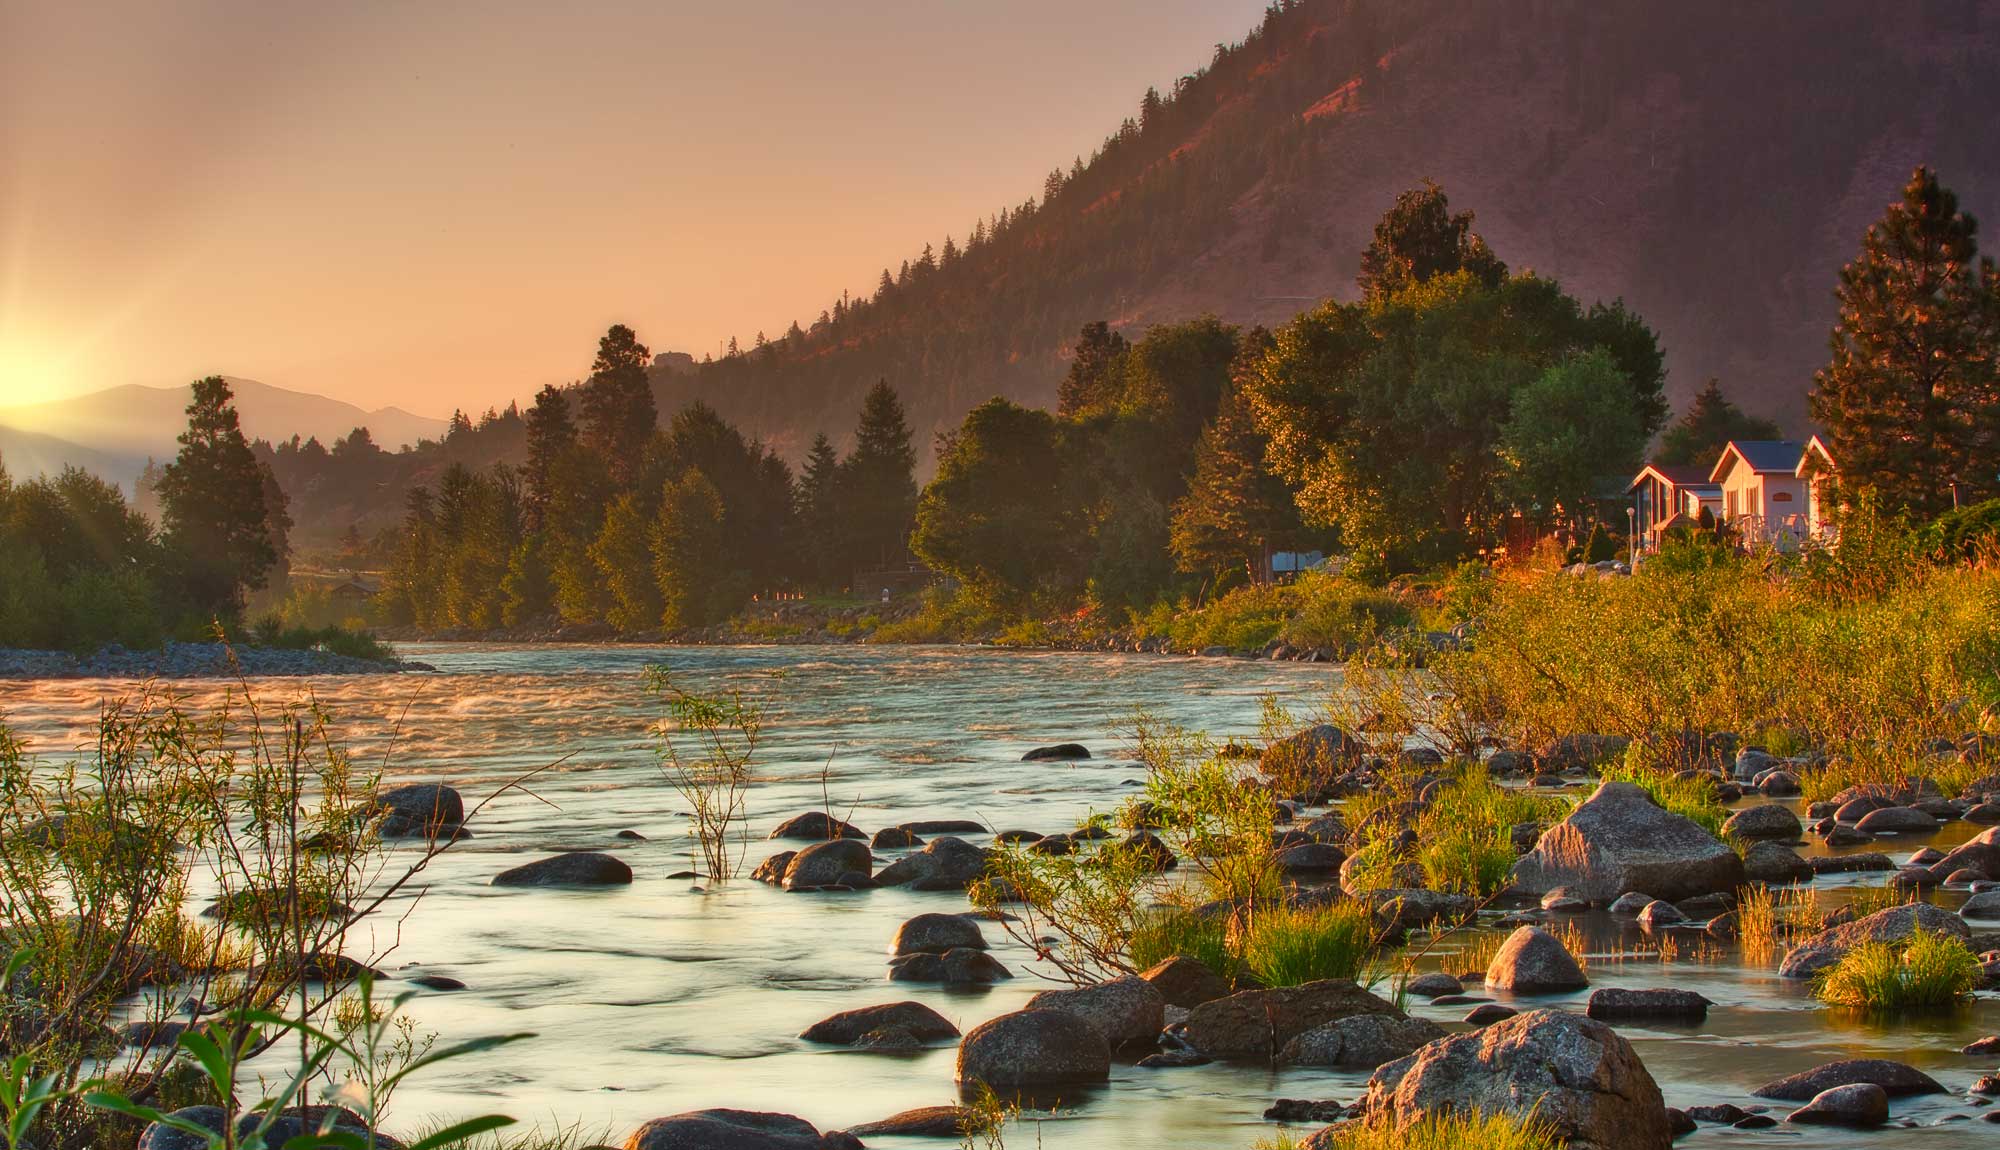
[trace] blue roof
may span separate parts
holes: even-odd
[[[1730,441],[1729,448],[1734,448],[1755,472],[1794,472],[1804,451],[1804,444],[1799,441],[1739,441]]]

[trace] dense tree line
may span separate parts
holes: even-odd
[[[127,502],[117,487],[73,467],[54,477],[14,482],[0,466],[0,646],[89,649],[112,641],[135,647],[153,646],[165,637],[205,638],[219,625],[232,633],[241,621],[247,595],[282,573],[290,524],[286,498],[271,470],[259,461],[240,429],[229,388],[219,376],[196,381],[178,457],[155,472],[159,526]]]
[[[730,425],[706,404],[690,404],[661,427],[646,372],[651,353],[621,324],[605,334],[588,380],[575,389],[544,387],[523,417],[522,464],[496,463],[482,469],[451,462],[436,482],[411,489],[381,600],[389,621],[424,628],[490,629],[544,623],[603,624],[622,632],[696,629],[726,618],[755,595],[846,587],[854,571],[905,560],[904,544],[915,502],[914,453],[899,399],[886,383],[878,383],[862,403],[852,451],[844,458],[822,437],[800,478],[777,454]]]
[[[1450,561],[1495,538],[1503,516],[1526,513],[1544,523],[1586,521],[1602,477],[1628,474],[1666,415],[1661,354],[1651,330],[1618,304],[1583,306],[1548,279],[1511,274],[1434,184],[1404,194],[1383,219],[1362,262],[1359,303],[1325,303],[1275,332],[1242,332],[1211,318],[1154,328],[1134,344],[1098,323],[1082,330],[1053,415],[996,399],[976,409],[941,446],[937,476],[920,501],[914,545],[924,559],[999,608],[1058,607],[1084,597],[1100,608],[1145,607],[1165,594],[1231,571],[1264,578],[1269,551],[1333,540],[1377,571]]]

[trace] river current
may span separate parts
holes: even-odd
[[[1132,795],[1143,777],[1121,734],[1138,708],[1220,739],[1256,737],[1267,695],[1307,716],[1340,687],[1337,667],[1224,659],[898,647],[665,648],[406,644],[401,653],[436,666],[436,674],[259,681],[254,688],[266,704],[315,696],[360,762],[380,765],[387,781],[448,781],[474,802],[526,771],[557,764],[481,812],[475,835],[432,863],[418,898],[395,905],[349,948],[396,975],[443,974],[468,984],[462,992],[419,992],[410,1011],[445,1043],[497,1032],[534,1031],[533,1040],[437,1067],[402,1088],[391,1121],[497,1112],[542,1125],[580,1123],[592,1140],[617,1141],[644,1119],[711,1106],[790,1112],[832,1130],[955,1099],[951,1046],[898,1055],[809,1046],[793,1036],[835,1011],[910,998],[930,1004],[966,1031],[1052,985],[994,923],[984,931],[1016,979],[970,993],[885,980],[888,943],[898,924],[915,913],[964,909],[963,895],[892,890],[792,895],[746,878],[711,885],[671,875],[693,869],[684,805],[664,781],[649,731],[659,709],[640,681],[646,663],[663,663],[690,687],[746,690],[767,705],[744,869],[788,844],[762,841],[780,820],[825,805],[866,831],[919,818],[973,818],[990,827],[1059,831]],[[1763,964],[1745,965],[1732,948],[1689,942],[1667,963],[1631,927],[1596,914],[1580,917],[1593,985],[1694,988],[1716,1003],[1700,1026],[1622,1026],[1672,1105],[1756,1104],[1749,1091],[1773,1078],[1838,1058],[1897,1057],[1929,1071],[1955,1094],[1896,1101],[1892,1127],[1856,1136],[1813,1127],[1742,1131],[1705,1126],[1682,1145],[1990,1146],[1996,1137],[1962,1092],[1991,1066],[1955,1053],[1965,1042],[2000,1030],[2000,1000],[1988,993],[1960,1014],[1879,1024],[1836,1016]],[[1009,1146],[1175,1149],[1246,1147],[1275,1130],[1260,1115],[1275,1097],[1353,1100],[1367,1073],[1213,1065],[1159,1070],[1117,1064],[1110,1083],[1033,1128],[1010,1131]],[[101,699],[134,689],[133,682],[74,680],[0,685],[0,716],[45,759],[85,745]],[[633,867],[634,885],[600,891],[492,888],[492,874],[557,850],[610,850]],[[1085,763],[1021,763],[1023,751],[1056,741],[1081,741],[1097,755]],[[1922,840],[1873,844],[1893,856],[1966,837],[1956,827]],[[1411,1008],[1455,1030],[1465,1006]],[[1881,874],[1821,877],[1829,897]],[[220,686],[177,683],[195,705],[217,698]],[[1587,993],[1534,1000],[1580,1009]],[[871,1145],[938,1145],[879,1137]]]

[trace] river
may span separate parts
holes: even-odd
[[[646,663],[663,662],[692,687],[745,689],[769,708],[750,806],[748,865],[786,845],[761,841],[781,819],[825,804],[866,830],[922,818],[974,818],[989,826],[1061,831],[1092,811],[1111,811],[1142,781],[1120,734],[1138,707],[1220,739],[1255,737],[1267,695],[1307,715],[1339,687],[1337,667],[1237,660],[906,647],[665,648],[403,644],[401,653],[436,666],[435,675],[259,681],[255,690],[269,704],[312,692],[361,761],[380,765],[389,781],[446,780],[474,801],[527,770],[558,764],[481,813],[475,835],[434,862],[417,905],[399,905],[351,949],[378,952],[392,974],[448,974],[469,989],[418,994],[411,1011],[446,1042],[494,1032],[535,1031],[532,1041],[443,1065],[404,1086],[391,1119],[498,1112],[543,1125],[580,1122],[593,1140],[619,1140],[641,1120],[718,1105],[795,1113],[828,1130],[955,1098],[950,1047],[896,1055],[811,1047],[793,1037],[812,1022],[843,1009],[913,997],[968,1029],[1047,987],[1024,950],[987,923],[995,954],[1019,977],[976,993],[884,981],[887,945],[899,921],[922,911],[964,909],[962,895],[899,890],[795,896],[747,879],[712,885],[668,877],[692,867],[683,806],[661,776],[649,730],[658,708],[639,682]],[[1882,1024],[1840,1019],[1763,966],[1745,967],[1730,948],[1688,945],[1673,963],[1645,950],[1635,929],[1596,914],[1582,918],[1595,985],[1692,987],[1717,1003],[1702,1026],[1623,1026],[1672,1105],[1751,1104],[1758,1083],[1840,1057],[1896,1057],[1925,1068],[1960,1095],[1897,1101],[1894,1118],[1917,1126],[1850,1135],[1814,1128],[1810,1145],[1962,1147],[1991,1145],[1990,1125],[1941,1119],[1980,1113],[1961,1093],[1987,1067],[1955,1054],[1959,1045],[2000,1029],[2000,1001],[1989,994],[1958,1016]],[[1170,1149],[1248,1147],[1274,1129],[1260,1115],[1273,1098],[1356,1098],[1366,1073],[1222,1066],[1147,1071],[1119,1064],[1109,1084],[1035,1129],[1010,1132],[1010,1146]],[[72,679],[0,687],[0,715],[45,758],[85,743],[100,699],[134,684]],[[612,850],[637,873],[633,886],[600,891],[492,888],[492,874],[555,850]],[[1692,1138],[1746,1146],[1799,1144],[1798,1129],[1704,1129]],[[1098,755],[1086,763],[1021,763],[1024,750],[1055,741],[1081,741]],[[194,704],[213,701],[219,686],[179,683]],[[1453,1026],[1465,1007],[1412,1009]],[[1822,877],[1831,892],[1883,875]],[[1578,994],[1536,1003],[1582,1007]]]

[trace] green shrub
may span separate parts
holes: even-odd
[[[367,632],[350,630],[337,626],[314,628],[299,627],[285,628],[277,616],[268,616],[252,627],[251,640],[255,645],[290,650],[322,650],[333,654],[376,661],[388,661],[395,658],[393,649]]]
[[[1873,1010],[1940,1008],[1958,1005],[1969,999],[1983,979],[1980,961],[1962,941],[1948,935],[1919,930],[1900,942],[1866,942],[1853,948],[1835,965],[1821,972],[1815,979],[1814,994],[1831,1005]]]
[[[1681,779],[1660,768],[1644,765],[1644,757],[1636,745],[1629,749],[1625,764],[1606,768],[1602,772],[1602,778],[1632,783],[1642,788],[1664,809],[1690,819],[1718,837],[1731,812],[1718,798],[1713,784],[1705,779]]]
[[[1400,1128],[1387,1121],[1353,1122],[1333,1128],[1331,1135],[1320,1143],[1324,1150],[1562,1150],[1563,1142],[1543,1123],[1506,1114],[1478,1115],[1436,1114]],[[1299,1144],[1283,1134],[1259,1144],[1266,1150],[1296,1150]]]
[[[1141,912],[1131,933],[1127,950],[1134,970],[1144,970],[1177,955],[1195,958],[1225,978],[1235,982],[1240,963],[1229,947],[1227,918],[1221,915],[1203,914],[1181,907],[1162,905]]]
[[[1922,542],[1933,557],[1943,562],[1963,562],[1992,559],[2000,554],[2000,499],[1992,499],[1955,509],[1941,516],[1921,532]]]
[[[1349,901],[1322,908],[1258,907],[1252,912],[1241,943],[1243,967],[1265,987],[1293,986],[1324,979],[1353,979],[1359,977],[1375,947],[1377,935],[1372,911],[1364,902]]]
[[[113,641],[129,648],[145,649],[160,645],[162,629],[151,583],[136,571],[91,570],[75,573],[58,591],[64,639],[74,651],[91,651]]]

